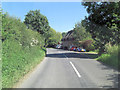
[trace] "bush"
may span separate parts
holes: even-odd
[[[87,51],[94,51],[95,49],[94,45],[92,44],[87,47],[86,48]]]
[[[109,54],[111,54],[116,53],[117,55],[118,51],[118,45],[111,46],[110,44],[106,44],[105,48],[105,52]]]
[[[82,42],[83,49],[84,47],[86,50],[87,51],[91,51],[95,50],[95,48],[93,44],[93,40],[86,40]]]

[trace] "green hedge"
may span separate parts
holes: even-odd
[[[34,67],[44,58],[46,50],[43,48],[44,44],[44,40],[43,36],[38,33],[38,32],[27,29],[27,27],[19,19],[12,17],[7,14],[2,14],[3,19],[2,22],[2,87],[5,88],[10,88],[14,86],[19,80],[21,78]],[[38,41],[36,42],[38,43],[33,42],[33,39]],[[34,46],[31,46],[31,42],[32,44]]]

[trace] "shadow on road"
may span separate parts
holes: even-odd
[[[89,58],[83,54],[73,53],[57,53],[55,54],[47,54],[46,57],[57,58],[67,58],[65,57],[72,58]]]
[[[59,53],[51,54],[47,54],[46,57],[53,58],[67,58],[65,57],[70,58],[83,58],[85,61],[85,59],[88,60],[88,58],[93,59],[97,58],[99,56],[97,54],[93,54],[89,53],[91,54],[87,53],[81,53],[71,52],[69,53]],[[119,84],[120,80],[120,74],[116,74],[118,73],[114,74],[108,74],[106,78],[107,78],[108,81],[112,81],[114,84],[114,86],[109,86],[105,85],[104,87],[104,85],[100,87],[105,88],[107,89],[105,90],[112,90],[110,88],[116,87],[114,88],[116,88],[120,87],[120,82]],[[101,64],[97,64],[99,65],[97,66],[103,70],[108,71],[106,70],[114,69],[108,65],[105,64],[99,61]]]
[[[113,73],[111,73],[107,74],[106,79],[107,77],[107,80],[113,83],[113,86],[108,86],[104,85],[106,86],[100,86],[103,88],[117,88],[115,89],[120,88],[120,75],[118,71],[117,73],[118,69],[115,68],[109,65],[103,63],[99,61],[97,62],[101,63],[97,66],[100,68],[104,71],[106,71],[106,72],[112,69],[114,71],[112,72],[116,72],[116,73],[113,74]]]
[[[98,54],[97,54],[85,53],[86,56],[92,59],[94,59],[98,58]]]
[[[89,58],[94,59],[98,57],[98,55],[97,54],[93,54],[83,53],[76,53],[72,52],[70,53],[59,53],[51,54],[47,54],[46,57],[57,58],[67,58],[65,57],[72,58],[85,58],[85,59]]]

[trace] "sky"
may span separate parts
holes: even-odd
[[[17,17],[21,19],[21,21],[24,21],[25,15],[31,10],[40,10],[40,13],[46,16],[49,22],[49,25],[54,29],[59,32],[66,32],[73,29],[76,23],[79,22],[85,18],[85,16],[89,16],[88,15],[85,8],[81,4],[81,2],[2,2],[2,8],[4,12],[8,12],[10,16],[12,16]]]

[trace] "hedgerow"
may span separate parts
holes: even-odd
[[[22,23],[20,19],[12,17],[7,14],[2,14],[2,87],[5,88],[10,88],[14,86],[16,82],[18,82],[20,78],[21,78],[34,67],[44,58],[45,54],[44,42],[44,37],[41,35],[36,31],[29,30],[24,23]]]

